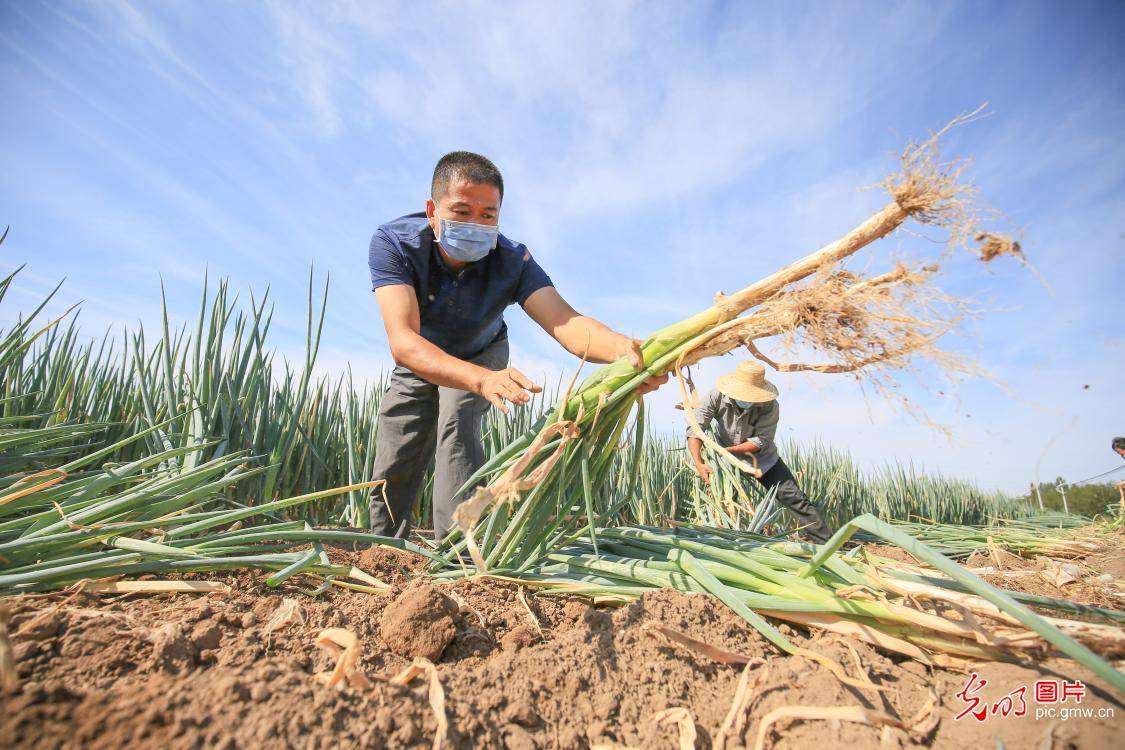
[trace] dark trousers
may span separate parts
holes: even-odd
[[[452,528],[452,512],[468,493],[454,497],[457,491],[485,461],[482,439],[482,421],[490,403],[483,397],[463,390],[436,386],[402,367],[395,367],[381,401],[377,420],[376,453],[372,479],[385,479],[386,504],[381,490],[376,488],[371,501],[371,523],[374,533],[402,538],[409,534],[412,510],[431,459],[436,458],[433,487],[433,520],[436,540],[441,540]],[[495,342],[469,361],[491,370],[505,369],[508,361],[508,342],[506,338]]]
[[[801,528],[800,533],[819,544],[826,542],[831,536],[831,532],[821,516],[819,511],[800,488],[786,464],[779,458],[776,463],[757,480],[767,489],[776,487],[776,499],[795,515]]]

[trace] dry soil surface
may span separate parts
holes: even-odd
[[[1125,710],[1087,671],[1067,660],[1052,658],[1037,664],[984,663],[977,667],[985,706],[1026,685],[1027,715],[954,718],[967,704],[957,697],[969,675],[886,655],[868,646],[781,625],[794,642],[831,657],[859,676],[855,656],[880,691],[845,686],[823,666],[801,657],[781,655],[734,613],[708,597],[661,590],[617,608],[595,607],[578,598],[533,595],[514,585],[485,579],[438,585],[418,576],[419,560],[391,549],[336,553],[394,585],[390,595],[372,595],[336,590],[314,598],[301,593],[297,585],[267,588],[262,575],[228,575],[231,593],[109,596],[76,594],[9,599],[10,631],[19,678],[18,688],[0,693],[0,748],[242,748],[431,747],[441,730],[435,709],[436,688],[424,674],[402,686],[391,681],[419,655],[434,659],[443,704],[436,705],[447,720],[443,748],[500,748],[675,747],[694,732],[696,747],[753,747],[765,722],[764,747],[941,748],[1120,748]],[[347,628],[357,635],[363,651],[358,664],[371,686],[334,688],[323,683],[337,659],[313,644],[322,628]],[[1040,680],[1081,680],[1088,685],[1082,701],[1061,706],[1090,712],[1088,716],[1036,715],[1032,684]],[[775,708],[792,707],[858,707],[896,718],[914,731],[837,719],[766,719]],[[741,696],[738,690],[744,667],[716,662],[654,632],[657,624],[750,659]],[[1119,545],[1091,559],[1119,564]],[[685,708],[691,720],[679,722],[662,711]]]

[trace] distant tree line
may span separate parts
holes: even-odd
[[[1121,510],[1121,495],[1116,482],[1106,482],[1071,486],[1065,486],[1067,506],[1070,513],[1092,517],[1096,515],[1117,515]],[[1058,491],[1057,486],[1066,482],[1062,477],[1058,477],[1053,484],[1045,482],[1039,484],[1039,489],[1045,510],[1064,511],[1062,494]],[[1032,504],[1038,506],[1038,499],[1033,489],[1029,497]]]

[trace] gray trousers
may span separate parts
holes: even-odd
[[[484,397],[462,390],[436,386],[402,367],[395,367],[381,401],[377,420],[376,453],[372,479],[385,479],[386,504],[378,487],[371,498],[371,525],[374,533],[401,538],[409,535],[412,511],[430,461],[436,455],[433,490],[433,520],[436,539],[441,540],[452,529],[452,512],[465,496],[453,497],[457,491],[485,461],[482,439],[482,420],[490,404]],[[487,369],[500,370],[507,367],[509,351],[507,338],[495,342],[469,361]]]
[[[831,537],[832,532],[823,519],[818,509],[801,489],[784,461],[780,459],[758,480],[766,489],[776,487],[776,499],[793,513],[802,529],[801,533],[817,544],[823,544]]]

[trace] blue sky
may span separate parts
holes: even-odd
[[[849,449],[868,467],[892,458],[977,479],[985,486],[1020,492],[1035,476],[1082,478],[1116,466],[1109,438],[1125,432],[1125,342],[1121,306],[1125,263],[1125,7],[1120,3],[431,3],[0,2],[0,81],[5,101],[0,223],[12,225],[3,265],[29,264],[1,315],[6,322],[66,276],[60,303],[83,300],[84,331],[158,322],[158,277],[164,276],[174,313],[190,318],[206,269],[240,288],[271,289],[277,308],[274,344],[293,356],[301,350],[307,270],[332,276],[321,370],[374,375],[390,361],[366,269],[366,245],[377,224],[423,207],[433,163],[449,149],[479,150],[500,165],[507,184],[501,231],[527,244],[576,308],[638,337],[707,306],[716,290],[732,291],[838,237],[886,202],[879,190],[861,190],[895,169],[894,154],[906,143],[987,100],[992,116],[948,135],[947,154],[971,155],[982,204],[998,208],[995,227],[1018,233],[1041,278],[1005,260],[986,268],[965,253],[950,262],[944,288],[983,301],[988,310],[953,347],[971,353],[993,378],[964,382],[953,400],[906,391],[954,432],[951,441],[846,381],[828,376],[781,376],[783,434]],[[551,381],[576,364],[515,307],[509,311],[514,366]],[[928,239],[900,233],[863,255],[859,265],[879,271],[894,257],[938,252]],[[674,388],[652,397],[658,423],[678,430]],[[733,359],[705,364],[696,381],[707,386]]]

